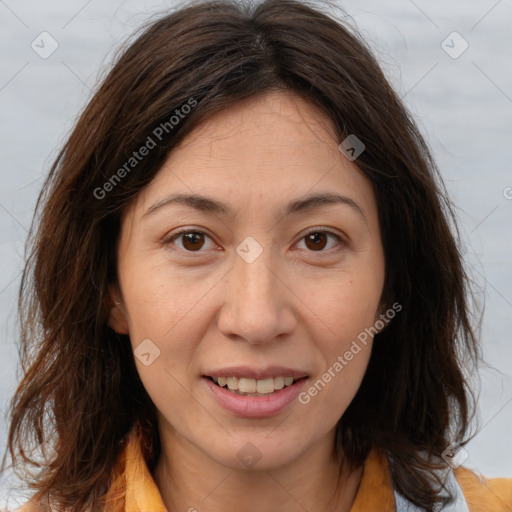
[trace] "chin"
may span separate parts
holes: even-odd
[[[257,434],[232,436],[228,442],[223,444],[219,451],[213,450],[211,444],[207,446],[206,454],[218,463],[233,470],[258,471],[263,471],[276,470],[294,462],[306,448],[300,445],[300,447],[289,438],[287,443],[283,437],[285,436],[275,435],[272,437],[267,437],[271,430]]]

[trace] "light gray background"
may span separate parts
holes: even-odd
[[[485,359],[495,370],[481,369],[480,416],[481,431],[467,447],[468,458],[463,464],[490,476],[512,476],[512,370],[511,330],[512,304],[511,231],[512,209],[511,135],[512,101],[512,0],[388,0],[347,0],[338,4],[346,9],[377,54],[389,78],[411,109],[434,152],[458,211],[468,263],[477,282],[485,291],[482,296],[486,307],[482,336]],[[23,245],[42,180],[102,70],[122,40],[154,12],[175,5],[173,1],[51,0],[40,2],[24,0],[0,0],[0,133],[1,153],[0,178],[0,344],[0,406],[2,417],[19,378],[16,343],[15,304],[23,258]],[[58,43],[58,48],[48,59],[42,59],[31,47],[30,43],[46,30]],[[455,30],[468,43],[468,49],[456,59],[448,56],[441,43]],[[445,48],[458,54],[465,41],[452,35],[446,40]],[[0,508],[12,486],[4,478],[0,490]],[[0,423],[0,449],[6,444],[6,424],[4,418]]]

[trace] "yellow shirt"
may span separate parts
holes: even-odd
[[[141,453],[139,439],[134,431],[132,431],[125,449],[120,455],[116,468],[116,476],[108,494],[106,512],[167,512],[160,493]],[[388,462],[382,450],[373,449],[365,461],[362,479],[353,505],[350,512],[396,512],[394,493]],[[512,512],[512,478],[484,479],[464,467],[460,467],[455,470],[455,475],[464,493],[470,512]],[[37,512],[38,508],[27,505],[18,512]]]

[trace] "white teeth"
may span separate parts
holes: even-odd
[[[294,377],[287,377],[280,376],[273,378],[268,378],[259,380],[250,378],[226,377],[222,377],[214,378],[214,381],[221,387],[225,387],[226,385],[229,390],[242,393],[253,394],[270,394],[277,390],[283,389],[286,386],[290,386],[294,381]]]
[[[240,378],[239,381],[238,390],[241,392],[248,393],[252,393],[256,392],[257,384],[256,386],[256,381],[255,379],[247,378]]]
[[[274,388],[277,390],[284,388],[285,382],[285,378],[283,377],[275,377],[274,380]]]
[[[233,390],[237,390],[238,388],[239,379],[236,377],[227,377],[227,385],[229,389]]]
[[[256,391],[263,394],[268,393],[272,393],[275,389],[274,379],[272,378],[268,378],[266,379],[258,380],[257,382]]]

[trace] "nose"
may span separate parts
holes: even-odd
[[[218,328],[223,334],[231,339],[242,339],[252,344],[264,344],[274,342],[293,332],[296,328],[297,320],[294,308],[294,295],[277,263],[272,261],[271,249],[263,251],[254,261],[249,262],[235,253],[233,268],[226,276],[223,291],[224,296],[221,310],[218,319]]]

